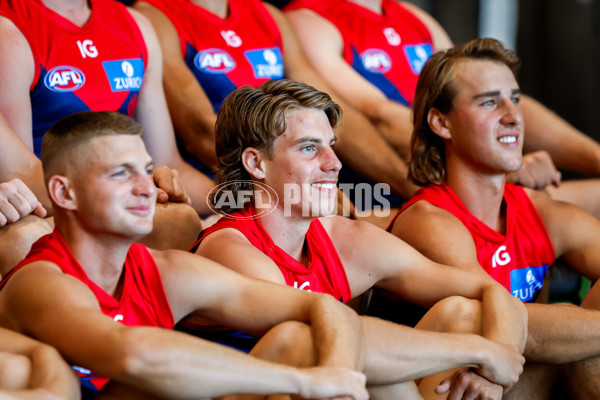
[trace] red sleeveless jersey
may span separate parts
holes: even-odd
[[[200,238],[192,248],[197,247],[205,237],[216,231],[226,228],[233,228],[241,232],[251,244],[266,255],[276,263],[284,277],[287,285],[296,288],[309,291],[328,294],[345,303],[351,299],[351,292],[345,271],[337,252],[326,231],[318,219],[313,220],[306,235],[306,241],[310,263],[308,266],[304,266],[276,245],[261,224],[260,219],[253,217],[255,213],[253,207],[248,207],[241,211],[233,213],[223,217],[216,223],[203,231]]]
[[[164,291],[160,275],[154,260],[148,251],[143,245],[133,244],[129,250],[123,267],[124,278],[123,289],[121,299],[117,300],[102,289],[89,279],[85,271],[72,254],[59,231],[55,228],[53,232],[40,238],[33,246],[26,258],[22,261],[7,275],[3,278],[0,287],[1,289],[16,271],[35,261],[47,261],[56,265],[65,273],[78,279],[89,287],[99,302],[102,313],[127,326],[151,326],[172,329],[174,325],[174,319]],[[72,367],[80,374],[81,385],[93,390],[99,390],[107,383],[108,379],[97,375],[91,371],[80,367]]]
[[[439,185],[430,185],[421,189],[403,206],[398,215],[417,201],[426,201],[451,213],[462,222],[472,235],[477,251],[478,261],[485,271],[508,290],[513,295],[523,301],[531,301],[542,287],[544,277],[548,269],[555,259],[554,249],[544,225],[535,207],[522,187],[505,183],[504,200],[506,204],[506,233],[502,234],[494,230],[472,215],[468,209],[447,184]],[[397,217],[397,214],[390,225],[389,230]]]
[[[40,157],[42,137],[54,122],[75,112],[86,111],[117,111],[133,117],[136,110],[138,95],[142,84],[145,67],[147,63],[147,50],[140,30],[124,5],[112,0],[90,0],[92,11],[89,21],[80,28],[45,6],[41,0],[2,0],[0,4],[0,14],[10,19],[27,39],[33,55],[35,66],[35,75],[30,91],[33,124],[34,152]]]
[[[382,0],[382,15],[377,14],[368,9],[347,0],[292,0],[284,10],[310,9],[335,25],[344,41],[343,56],[345,60],[354,70],[379,89],[390,99],[411,107],[418,76],[425,62],[433,52],[432,36],[426,26],[411,12],[395,0]]]

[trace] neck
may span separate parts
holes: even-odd
[[[306,255],[304,251],[304,246],[307,232],[310,226],[312,219],[292,216],[285,216],[282,208],[278,207],[270,213],[259,219],[259,221],[272,239],[274,243],[292,257],[301,263],[305,264],[305,259]]]
[[[64,220],[57,216],[55,222],[71,252],[85,271],[89,279],[113,297],[120,297],[121,287],[121,279],[123,272],[123,267],[129,248],[135,239],[103,235],[87,231],[74,221]]]
[[[193,0],[193,3],[201,7],[218,16],[223,19],[227,18],[229,10],[228,4],[228,0]]]
[[[45,6],[70,21],[81,28],[89,19],[91,14],[91,8],[88,0],[42,0]]]
[[[503,234],[505,233],[505,221],[506,217],[503,205],[503,198],[505,183],[505,174],[488,175],[471,173],[468,173],[472,171],[459,170],[451,168],[447,168],[447,172],[446,183],[456,194],[474,216],[491,228]]]
[[[377,14],[381,14],[383,13],[382,8],[382,0],[347,0],[353,3],[357,4],[372,11]]]

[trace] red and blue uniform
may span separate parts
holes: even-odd
[[[138,97],[147,63],[147,49],[139,28],[124,5],[112,0],[89,0],[92,8],[90,20],[82,27],[77,26],[48,8],[39,0],[2,0],[0,4],[0,14],[11,20],[26,38],[32,52],[35,65],[35,74],[30,90],[33,130],[34,152],[39,158],[44,134],[54,122],[75,112],[86,111],[118,111],[131,117],[135,115]]]
[[[504,198],[506,206],[506,233],[502,234],[489,227],[474,216],[449,186],[444,183],[440,185],[430,185],[421,189],[404,205],[399,214],[418,201],[426,201],[449,212],[459,219],[470,232],[475,244],[479,263],[488,274],[506,288],[512,295],[525,302],[533,300],[542,287],[545,274],[556,258],[554,250],[546,229],[535,207],[522,187],[505,183]]]
[[[123,270],[123,288],[121,298],[117,299],[111,296],[89,279],[86,273],[69,249],[60,232],[55,228],[53,232],[40,238],[33,246],[27,257],[5,276],[0,284],[0,290],[16,271],[25,266],[36,261],[47,261],[56,265],[66,274],[73,276],[88,286],[98,300],[102,313],[127,326],[151,326],[172,329],[174,325],[174,319],[163,287],[161,278],[154,259],[143,245],[133,244],[128,251]],[[100,390],[109,380],[84,368],[74,366],[80,377],[82,387],[95,392]]]
[[[293,0],[286,6],[285,11],[304,9],[311,10],[330,22],[338,29],[343,40],[343,58],[354,70],[379,89],[390,99],[407,106],[412,106],[418,76],[424,64],[433,52],[433,44],[431,34],[421,20],[396,0],[382,0],[382,15],[347,0]]]
[[[147,2],[162,11],[169,19],[176,29],[180,39],[181,50],[187,66],[193,73],[212,103],[215,113],[219,110],[226,96],[238,87],[246,85],[256,87],[269,80],[283,78],[284,74],[282,38],[278,26],[262,2],[258,0],[228,0],[229,12],[227,18],[223,19],[188,0],[138,0]]]

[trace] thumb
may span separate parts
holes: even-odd
[[[440,383],[435,389],[435,393],[439,395],[447,393],[450,390],[451,386],[451,377],[449,377],[440,382]]]

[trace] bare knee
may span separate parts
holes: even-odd
[[[311,328],[307,325],[299,322],[289,321],[278,325],[265,334],[252,350],[251,354],[257,357],[271,361],[301,367],[312,366],[316,364],[316,355]]]
[[[6,390],[20,390],[28,388],[29,379],[31,372],[31,362],[26,356],[2,352],[0,354],[0,388]]]
[[[476,300],[467,299],[459,296],[451,296],[440,301],[431,308],[417,327],[423,329],[434,330],[440,332],[467,333],[480,333],[481,329],[481,302]]]

